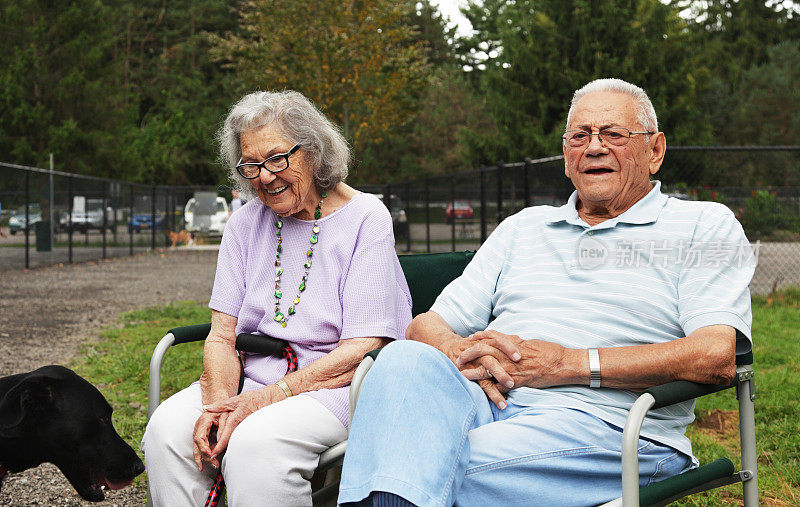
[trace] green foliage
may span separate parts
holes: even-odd
[[[725,194],[715,190],[711,190],[707,188],[703,188],[701,189],[693,190],[689,190],[688,193],[692,200],[709,201],[718,202],[724,204],[728,203]]]
[[[230,12],[234,0],[201,0],[167,3],[162,0],[116,0],[119,15],[117,58],[122,62],[122,72],[117,76],[120,89],[125,93],[125,123],[116,140],[125,148],[118,151],[117,169],[129,179],[147,183],[172,184],[211,184],[224,182],[224,174],[216,164],[215,132],[232,99],[229,71],[212,62],[209,53],[211,36],[236,29],[236,21]]]
[[[750,238],[763,238],[773,231],[780,225],[782,217],[779,210],[774,191],[764,190],[753,190],[752,196],[746,199],[743,208],[740,213],[739,219],[749,239]]]
[[[302,2],[291,0],[268,0],[243,3],[239,13],[240,32],[214,38],[214,53],[219,60],[230,62],[242,89],[294,89],[309,97],[337,124],[359,153],[380,142],[398,126],[405,124],[417,109],[416,97],[425,84],[425,77],[430,70],[425,54],[425,46],[407,22],[412,11],[410,2],[379,0],[343,3],[337,0]],[[368,178],[375,181],[385,181],[388,167],[371,167]]]
[[[98,0],[78,0],[71,2],[48,2],[37,0],[22,0],[17,2],[4,2],[0,8],[0,25],[4,35],[0,40],[0,131],[0,151],[6,161],[46,165],[49,151],[54,153],[57,160],[74,172],[102,172],[109,162],[98,141],[108,137],[118,124],[113,105],[121,98],[114,86],[114,78],[119,66],[113,58],[113,11]]]
[[[52,2],[25,0],[0,6],[0,23],[6,35],[0,42],[0,65],[4,70],[0,79],[0,150],[5,161],[45,167],[49,151],[55,154],[56,169],[148,183],[193,184],[215,183],[224,179],[215,166],[214,131],[227,106],[225,71],[210,63],[205,31],[234,29],[226,0],[207,0],[166,4],[163,0],[135,0]]]
[[[629,2],[575,0],[506,2],[501,0],[489,0],[482,2],[470,2],[467,15],[477,32],[463,46],[463,60],[474,68],[476,82],[500,133],[487,143],[470,145],[473,163],[489,163],[498,160],[519,160],[526,156],[547,156],[558,152],[571,96],[574,91],[591,80],[602,77],[616,77],[636,83],[647,90],[660,116],[660,129],[671,133],[671,141],[680,143],[684,134],[691,131],[693,141],[707,136],[694,105],[698,94],[704,90],[708,71],[693,66],[693,59],[687,38],[686,25],[675,9],[656,0],[640,0]],[[476,131],[471,139],[478,140],[483,133]],[[481,52],[489,57],[480,59]]]
[[[800,61],[800,8],[796,2],[660,0],[471,0],[465,9],[476,33],[458,39],[429,0],[370,0],[361,2],[266,0],[81,0],[71,1],[17,0],[0,5],[0,24],[6,36],[0,42],[0,160],[30,165],[46,166],[48,152],[55,153],[56,169],[148,183],[213,185],[224,183],[225,176],[216,163],[215,132],[229,105],[249,90],[294,88],[310,96],[342,128],[355,148],[354,183],[385,182],[458,171],[486,164],[557,154],[572,91],[598,77],[620,77],[642,86],[650,94],[669,144],[792,144],[800,123],[798,88]],[[686,169],[689,185],[800,185],[795,153],[775,152],[733,168],[724,160],[703,160]]]

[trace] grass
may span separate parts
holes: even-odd
[[[139,447],[147,419],[147,388],[150,356],[158,340],[171,328],[183,325],[210,322],[211,314],[206,303],[186,302],[163,307],[140,310],[127,313],[120,318],[121,327],[103,330],[101,340],[84,348],[71,366],[80,374],[96,385],[114,408],[114,425],[120,435],[143,457]],[[174,347],[168,352],[162,365],[162,400],[198,379],[202,369],[202,341]],[[136,485],[143,485],[146,481],[144,474],[137,478]]]
[[[792,288],[766,298],[753,298],[755,357],[756,426],[758,447],[760,499],[763,505],[800,505],[800,412],[797,401],[800,396],[800,343],[795,332],[800,326],[800,289]],[[179,304],[127,313],[120,318],[121,327],[105,330],[99,343],[87,346],[72,365],[76,371],[98,386],[114,408],[115,425],[122,437],[137,449],[147,420],[147,388],[149,357],[158,340],[170,328],[182,325],[208,322],[211,314],[205,303],[187,302]],[[738,467],[738,421],[734,391],[730,390],[699,399],[696,408],[697,422],[688,429],[695,453],[703,464],[727,455]],[[166,356],[162,371],[162,400],[197,379],[201,371],[202,343],[192,343],[172,348]],[[702,506],[741,504],[741,486],[734,485],[684,499],[677,505]],[[142,484],[147,480],[141,475],[136,484]]]
[[[800,412],[797,401],[800,396],[800,342],[797,338],[797,330],[800,326],[800,288],[790,288],[770,297],[753,299],[753,317],[755,392],[755,409],[760,497],[761,505],[800,505]],[[739,467],[738,450],[738,417],[735,393],[731,390],[700,398],[696,405],[697,422],[688,429],[696,456],[704,464],[726,455]],[[703,506],[712,505],[741,504],[741,486],[733,485],[682,500],[679,505]]]

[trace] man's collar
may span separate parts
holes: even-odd
[[[667,200],[667,196],[660,192],[661,181],[653,180],[654,185],[650,192],[637,202],[630,208],[618,216],[600,223],[596,228],[608,228],[613,227],[618,223],[643,224],[655,222]],[[550,210],[546,219],[546,224],[553,224],[564,221],[570,224],[584,226],[588,225],[579,217],[577,209],[578,197],[577,191],[574,191],[569,198],[567,203],[561,207]]]

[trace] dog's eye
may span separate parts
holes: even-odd
[[[105,417],[101,417],[100,420],[104,425],[110,425],[111,423],[110,415]]]

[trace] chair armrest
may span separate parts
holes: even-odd
[[[174,337],[174,344],[186,343],[205,340],[210,332],[211,324],[204,324],[178,327],[172,329],[167,333],[171,333]]]
[[[640,505],[639,490],[638,441],[644,419],[649,410],[670,405],[727,389],[736,385],[736,381],[729,385],[702,384],[686,381],[677,381],[646,389],[636,400],[630,410],[623,432],[622,459],[622,478],[623,506]]]
[[[676,381],[649,388],[642,392],[652,394],[655,401],[651,409],[661,408],[667,406],[717,392],[734,387],[736,384],[735,380],[730,385],[703,384],[687,381]]]
[[[366,375],[380,352],[383,348],[378,348],[366,353],[362,361],[357,368],[350,385],[349,398],[349,423],[352,424],[353,417],[362,385]]]
[[[371,357],[373,361],[376,360],[379,354],[383,347],[381,347],[368,352],[364,355],[364,358]]]
[[[166,352],[172,345],[200,341],[204,340],[209,335],[211,324],[199,324],[201,325],[184,326],[171,329],[167,333],[159,342],[156,346],[150,360],[148,386],[148,420],[160,403],[161,378],[160,373],[161,366]]]

